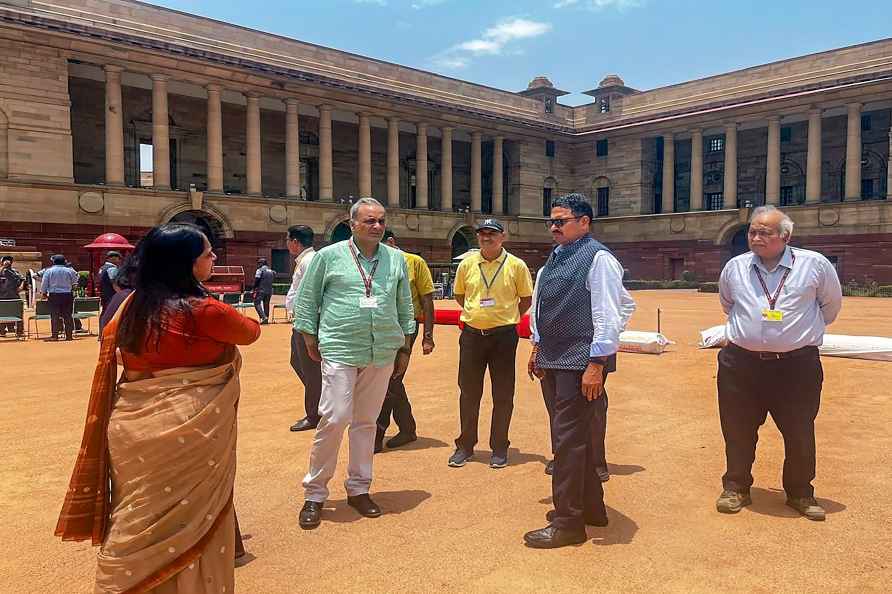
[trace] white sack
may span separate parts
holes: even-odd
[[[698,348],[718,348],[724,346],[727,342],[724,325],[717,326],[714,326],[700,332],[700,340],[698,344]]]
[[[660,333],[635,331],[625,331],[620,333],[620,342],[619,351],[623,352],[636,353],[659,354],[665,350],[665,347],[673,343]]]
[[[884,337],[844,335],[825,334],[823,344],[819,348],[819,352],[823,356],[841,357],[892,362],[892,338]],[[724,346],[727,342],[725,335],[725,325],[708,328],[700,332],[699,348],[718,348]]]

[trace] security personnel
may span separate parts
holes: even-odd
[[[512,414],[515,383],[515,362],[518,339],[516,324],[531,305],[533,287],[530,271],[523,261],[502,248],[506,237],[503,225],[495,218],[487,218],[475,228],[480,251],[465,258],[458,267],[453,291],[454,297],[463,309],[460,319],[464,324],[460,339],[460,354],[459,371],[461,435],[455,440],[456,450],[447,463],[451,467],[462,467],[472,457],[478,438],[477,433],[480,403],[482,398],[485,372],[488,367],[492,388],[493,408],[490,433],[491,468],[503,468],[508,464],[509,428]]]
[[[723,491],[715,505],[720,513],[735,513],[751,502],[752,468],[760,428],[769,413],[784,438],[785,454],[783,482],[787,505],[811,520],[825,520],[825,510],[815,501],[812,481],[815,477],[816,455],[814,421],[819,411],[823,374],[818,348],[822,343],[826,325],[833,322],[841,309],[842,297],[840,284],[834,266],[820,253],[788,246],[794,223],[786,214],[771,205],[754,209],[748,233],[749,252],[730,260],[722,271],[719,283],[721,305],[728,317],[726,327],[727,346],[719,352],[717,381],[719,412],[726,453],[726,472],[722,478]]]

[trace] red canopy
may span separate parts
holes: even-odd
[[[99,236],[91,243],[83,247],[89,250],[113,249],[126,250],[131,250],[135,248],[131,243],[122,236],[116,233],[106,233]]]

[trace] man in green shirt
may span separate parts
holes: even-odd
[[[312,529],[320,524],[322,507],[329,494],[327,486],[336,469],[338,453],[344,431],[349,427],[349,461],[345,485],[348,504],[365,517],[378,517],[382,512],[369,496],[377,418],[391,377],[403,375],[408,363],[415,323],[407,268],[401,252],[380,243],[385,229],[385,208],[373,198],[362,198],[353,205],[350,212],[353,237],[320,250],[313,259],[300,286],[295,309],[295,328],[303,335],[310,358],[321,362],[323,385],[319,408],[320,417],[310,455],[309,469],[303,481],[306,499],[299,518],[301,528]]]

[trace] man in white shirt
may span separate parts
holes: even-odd
[[[554,200],[547,225],[558,245],[537,276],[530,319],[534,346],[528,365],[529,376],[541,378],[543,395],[549,415],[553,449],[555,457],[552,479],[554,510],[547,514],[548,527],[526,533],[525,543],[532,548],[554,548],[584,542],[586,537],[585,525],[606,526],[608,522],[601,483],[595,469],[601,461],[591,434],[599,419],[606,419],[606,394],[604,387],[608,373],[615,370],[620,333],[634,310],[634,303],[622,284],[623,268],[614,256],[588,233],[593,214],[589,201],[582,194],[570,194]]]
[[[292,329],[291,344],[291,365],[304,386],[305,416],[290,427],[290,431],[303,431],[315,429],[319,421],[318,407],[321,394],[322,380],[320,363],[311,359],[307,351],[305,343],[301,335],[296,329]],[[297,225],[289,227],[286,244],[290,254],[295,257],[295,266],[291,285],[285,299],[286,312],[293,317],[295,303],[302,280],[315,254],[313,247],[314,233],[311,227],[303,225]]]
[[[789,246],[794,221],[774,206],[762,206],[753,212],[748,233],[750,251],[729,261],[722,272],[719,283],[721,305],[727,315],[726,333],[729,343],[719,352],[717,378],[720,421],[725,442],[727,469],[722,479],[723,491],[716,504],[718,512],[735,513],[751,502],[750,491],[758,432],[769,412],[784,438],[785,452],[783,483],[788,505],[810,520],[825,520],[825,510],[816,502],[811,482],[815,476],[815,441],[814,422],[819,410],[823,373],[818,351],[826,326],[834,321],[840,311],[842,300],[840,283],[832,263],[819,253]]]

